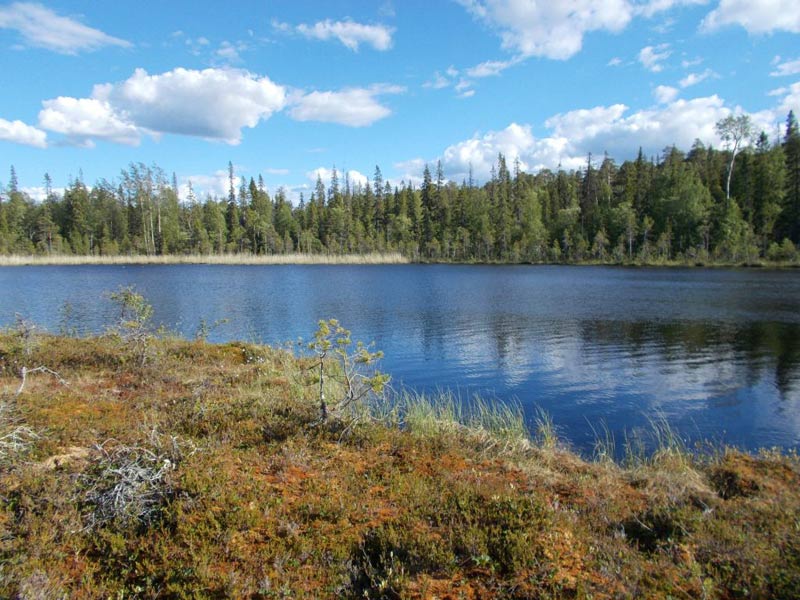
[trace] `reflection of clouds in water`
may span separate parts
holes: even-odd
[[[213,340],[243,339],[277,342],[312,335],[317,319],[336,317],[353,333],[353,339],[375,340],[387,356],[380,366],[398,380],[420,388],[465,388],[544,407],[577,438],[604,418],[616,430],[642,425],[644,415],[664,412],[683,425],[694,421],[703,438],[722,430],[737,429],[730,439],[751,446],[797,440],[800,425],[800,280],[795,273],[748,270],[675,270],[537,267],[410,266],[389,267],[230,267],[196,266],[157,267],[25,268],[0,272],[0,321],[11,322],[17,310],[53,331],[58,329],[58,309],[66,299],[73,303],[80,330],[100,330],[111,304],[101,300],[102,291],[133,283],[155,306],[157,320],[191,335],[202,317],[209,323],[227,317],[231,322],[212,333]]]
[[[800,413],[767,400],[775,395],[773,361],[759,350],[757,361],[732,347],[737,335],[725,335],[710,347],[706,339],[707,332],[692,325],[672,324],[665,328],[644,328],[635,340],[622,335],[610,340],[597,338],[582,323],[571,321],[525,323],[523,318],[456,322],[447,331],[439,331],[441,347],[446,349],[446,359],[462,381],[480,385],[490,378],[498,388],[510,390],[524,402],[548,403],[548,398],[567,396],[571,406],[580,407],[592,414],[638,416],[659,414],[693,424],[695,417],[712,428],[714,419],[703,418],[706,412],[715,412],[720,425],[731,419],[730,428],[758,430],[774,420],[781,406],[789,418],[767,430],[783,439],[796,440],[800,431]],[[620,323],[618,329],[635,329],[636,324]],[[626,397],[636,401],[623,406],[619,400]],[[796,390],[788,396],[799,398]]]
[[[580,339],[579,326],[567,323],[559,327],[562,335],[529,342],[527,346],[536,351],[536,358],[524,361],[524,371],[546,375],[546,384],[586,394],[577,400],[582,403],[592,403],[600,397],[611,397],[633,389],[647,397],[642,409],[665,410],[675,413],[689,409],[702,409],[707,398],[729,395],[741,389],[753,386],[752,370],[766,372],[768,379],[773,380],[768,361],[762,358],[760,365],[748,364],[745,358],[730,347],[716,346],[713,351],[687,352],[680,347],[668,347],[657,341],[648,341],[634,349],[620,344],[596,344],[590,339]],[[788,395],[798,398],[796,390]],[[480,342],[476,340],[473,345],[480,347]]]
[[[792,444],[800,444],[800,396],[796,396],[793,400],[789,402],[778,399],[774,399],[769,402],[769,410],[759,410],[754,400],[750,397],[748,404],[753,404],[753,410],[748,411],[747,418],[751,420],[753,431],[764,437],[777,435]],[[767,387],[771,385],[767,382],[762,382],[760,386]],[[768,390],[764,390],[764,395],[768,394]]]
[[[473,326],[456,331],[451,343],[445,345],[453,348],[452,359],[458,363],[470,380],[479,380],[491,372],[495,378],[500,378],[502,387],[512,387],[527,380],[532,373],[534,353],[533,343],[512,335],[503,338],[501,345],[491,331],[485,327],[478,328]]]

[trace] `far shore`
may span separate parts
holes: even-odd
[[[769,261],[761,258],[748,262],[683,259],[659,260],[636,260],[619,262],[590,259],[575,261],[554,262],[474,261],[411,259],[398,252],[374,253],[360,254],[323,254],[299,253],[256,255],[247,253],[225,254],[118,255],[78,255],[60,254],[38,255],[0,255],[0,267],[27,266],[133,265],[255,265],[394,265],[419,264],[485,265],[489,266],[510,265],[595,266],[641,268],[752,268],[783,269],[800,267],[800,261]]]
[[[80,265],[157,265],[180,264],[241,265],[360,265],[405,264],[411,262],[399,253],[345,254],[341,255],[292,253],[288,254],[254,255],[249,254],[133,255],[98,256],[94,255],[14,255],[0,256],[0,266],[57,265],[61,266]]]

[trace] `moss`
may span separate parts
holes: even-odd
[[[333,598],[337,597],[440,598],[794,597],[800,586],[800,467],[797,457],[774,451],[751,455],[727,449],[713,455],[693,455],[677,447],[627,465],[588,462],[554,444],[523,439],[513,414],[482,412],[445,419],[453,407],[416,404],[418,419],[404,429],[390,410],[386,421],[365,421],[353,427],[318,426],[314,383],[303,361],[281,351],[259,346],[153,339],[153,360],[144,367],[119,359],[119,344],[110,338],[70,339],[39,336],[25,347],[12,335],[0,335],[0,401],[13,406],[14,426],[23,424],[37,434],[23,458],[0,462],[0,597]],[[171,467],[153,480],[157,511],[149,519],[109,519],[87,527],[91,506],[85,491],[101,479],[113,490],[116,476],[103,467],[98,447],[137,449],[120,457],[156,456],[151,466],[161,469],[167,456]],[[15,400],[20,377],[10,363],[46,364],[70,383],[64,387],[45,375],[32,376]]]

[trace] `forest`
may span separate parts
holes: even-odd
[[[637,158],[618,164],[606,154],[602,159],[589,155],[583,168],[569,171],[544,169],[532,175],[500,154],[488,181],[477,185],[471,176],[459,183],[448,179],[440,162],[424,169],[421,184],[390,185],[376,165],[372,181],[363,186],[339,177],[335,167],[330,181],[317,180],[313,192],[293,205],[282,187],[270,194],[261,177],[239,180],[230,162],[228,197],[197,197],[190,185],[181,198],[177,178],[156,165],[130,164],[115,180],[102,179],[90,187],[79,176],[56,194],[50,175],[44,174],[46,199],[37,202],[21,189],[12,165],[8,185],[0,190],[0,254],[151,255],[198,254],[275,254],[282,253],[359,254],[375,252],[399,252],[413,261],[493,262],[568,262],[653,263],[679,261],[698,263],[749,263],[763,259],[786,262],[797,260],[800,240],[800,128],[793,112],[789,112],[783,137],[771,141],[765,133],[755,134],[748,116],[731,117],[716,124],[725,148],[707,147],[698,139],[687,152],[671,145],[658,156],[647,157],[640,148]]]

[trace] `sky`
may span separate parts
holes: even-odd
[[[22,189],[41,198],[45,172],[59,189],[81,174],[88,185],[102,178],[113,180],[131,163],[155,164],[178,179],[184,197],[190,180],[197,195],[227,194],[227,163],[232,162],[237,178],[262,176],[271,192],[283,186],[293,202],[310,195],[318,174],[327,182],[333,168],[356,185],[372,178],[377,165],[392,184],[419,183],[424,166],[441,160],[446,177],[459,183],[470,175],[485,182],[499,152],[526,170],[585,167],[590,152],[598,163],[606,152],[619,163],[637,155],[640,146],[649,157],[672,145],[687,151],[696,139],[721,148],[713,125],[727,115],[745,113],[774,140],[782,135],[789,110],[800,113],[800,2],[793,0],[347,0],[127,1],[0,2],[0,183],[7,185],[12,164]]]

